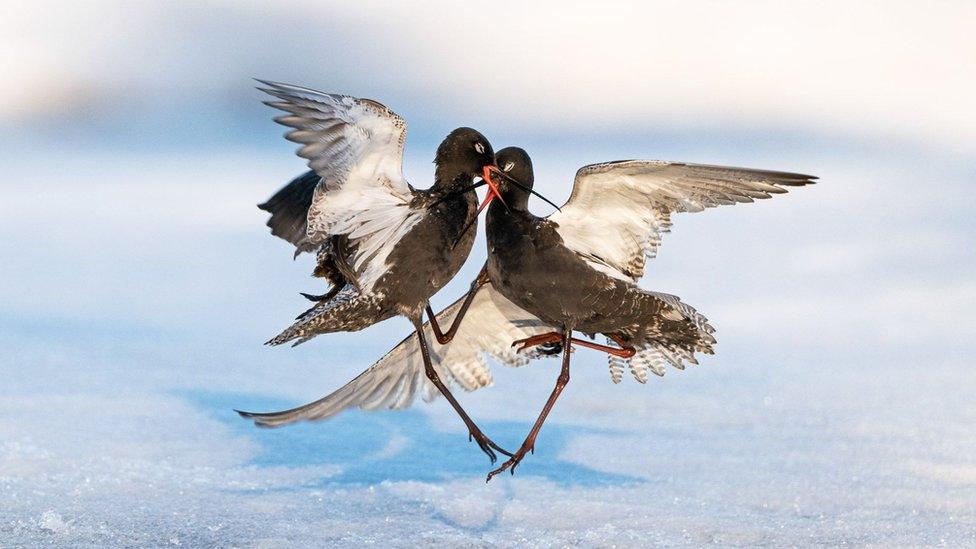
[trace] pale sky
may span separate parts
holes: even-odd
[[[174,2],[163,5],[111,2],[60,3],[7,3],[0,18],[0,61],[8,83],[0,89],[0,123],[23,125],[38,117],[60,117],[80,109],[96,118],[121,111],[135,115],[198,104],[203,111],[224,103],[229,111],[250,93],[250,76],[285,79],[315,87],[375,97],[414,116],[459,117],[474,112],[538,134],[550,128],[634,130],[658,126],[689,128],[742,127],[752,131],[772,128],[850,137],[890,139],[966,153],[976,150],[976,53],[976,2],[662,2],[576,4],[567,2],[417,3],[339,2]]]
[[[972,189],[976,163],[976,2],[669,2],[578,5],[570,2],[107,2],[0,2],[0,339],[0,546],[331,546],[376,544],[505,545],[972,546],[976,540],[976,367],[976,263]],[[322,293],[325,285],[308,277],[314,259],[269,234],[258,204],[305,167],[250,78],[255,76],[381,100],[410,123],[404,173],[419,189],[431,184],[435,141],[460,124],[481,129],[496,147],[519,144],[532,153],[538,190],[559,204],[570,195],[575,169],[587,163],[627,158],[652,158],[786,170],[818,175],[818,183],[763,202],[679,215],[640,285],[680,296],[717,327],[717,355],[648,383],[610,382],[605,356],[583,350],[574,354],[572,380],[517,475],[484,483],[487,464],[444,399],[399,413],[347,413],[326,423],[263,431],[241,420],[232,409],[276,410],[316,399],[347,382],[411,332],[406,319],[392,319],[359,332],[331,334],[294,349],[262,346],[309,305],[297,292]],[[496,387],[458,396],[469,413],[504,447],[521,441],[553,386],[559,362],[539,361],[523,368],[492,367]],[[433,300],[436,309],[465,292],[488,253],[481,235],[465,267]],[[553,211],[533,198],[534,213]]]

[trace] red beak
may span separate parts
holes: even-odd
[[[496,166],[490,165],[485,165],[483,168],[483,178],[488,187],[488,192],[483,202],[478,209],[479,216],[484,209],[493,199],[497,198],[504,204],[498,185],[491,177],[501,171]]]

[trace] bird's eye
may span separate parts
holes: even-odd
[[[484,145],[480,142],[476,142],[474,145],[475,150],[480,154],[484,154],[485,150]]]
[[[509,172],[513,169],[515,164],[513,161],[509,161],[502,168],[504,172]]]

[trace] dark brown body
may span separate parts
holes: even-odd
[[[474,190],[461,193],[453,193],[435,188],[427,191],[417,191],[412,208],[427,208],[425,216],[404,235],[387,259],[388,269],[368,293],[360,293],[350,281],[355,276],[348,263],[351,251],[345,247],[345,237],[335,237],[319,252],[316,275],[326,277],[335,288],[317,304],[298,317],[297,322],[268,342],[274,345],[296,340],[300,343],[316,335],[345,331],[357,331],[397,315],[404,315],[410,318],[419,317],[430,298],[453,278],[466,260],[475,239],[477,224],[477,196]]]
[[[630,345],[638,346],[651,339],[665,339],[672,343],[690,343],[697,338],[697,330],[691,322],[682,318],[670,319],[662,315],[667,306],[652,293],[644,291],[635,285],[595,270],[575,253],[564,245],[553,222],[534,216],[526,210],[505,211],[501,204],[492,204],[487,215],[488,259],[488,272],[493,284],[505,297],[557,329],[567,328],[591,335],[599,333],[618,335]]]
[[[452,194],[442,198],[438,192],[418,196],[415,200],[430,203],[440,200],[410,232],[406,234],[388,258],[389,270],[376,284],[375,292],[385,295],[386,306],[405,316],[419,315],[431,296],[435,294],[455,276],[467,258],[473,245],[477,231],[477,196],[473,190],[468,192]]]

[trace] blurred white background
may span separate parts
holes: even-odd
[[[302,545],[357,544],[645,545],[970,544],[976,542],[976,372],[976,291],[972,186],[976,172],[976,4],[969,2],[715,2],[588,3],[158,2],[0,3],[0,192],[0,545]],[[258,432],[230,410],[295,405],[338,388],[408,333],[405,321],[392,320],[359,333],[326,336],[293,350],[260,346],[306,306],[297,291],[322,291],[307,257],[292,263],[288,245],[270,236],[255,205],[305,168],[254,87],[253,76],[378,99],[409,120],[406,176],[420,188],[432,182],[434,147],[448,131],[463,124],[480,129],[497,148],[518,144],[534,155],[538,188],[557,203],[568,197],[575,169],[591,162],[628,158],[656,158],[796,171],[820,175],[820,183],[765,202],[679,216],[642,285],[678,295],[707,315],[718,329],[717,355],[698,368],[647,382],[611,385],[603,357],[581,351],[574,360],[573,380],[519,474],[483,484],[487,466],[443,400],[402,413],[348,413],[325,424]],[[461,399],[495,439],[515,447],[555,382],[555,364],[543,362],[518,370],[495,369],[496,385]],[[434,301],[445,304],[461,293],[485,256],[480,244],[465,269]]]

